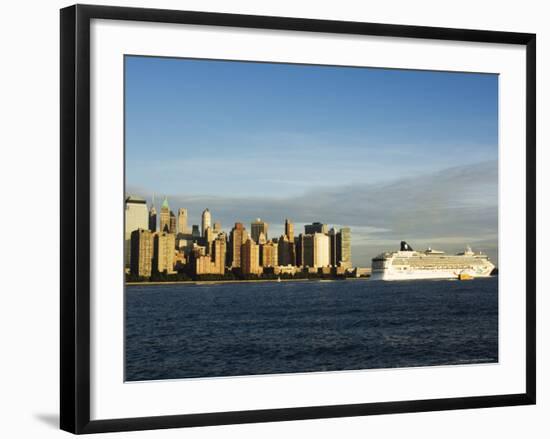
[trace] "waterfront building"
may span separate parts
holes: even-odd
[[[201,219],[202,223],[201,222],[202,227],[201,232],[202,232],[202,236],[205,237],[207,228],[211,227],[211,220],[212,222],[211,214],[208,208],[207,208],[203,211]]]
[[[341,228],[337,236],[336,243],[337,262],[339,267],[340,266],[348,269],[352,267],[351,254],[351,230],[348,226],[343,228]]]
[[[278,245],[272,241],[268,241],[268,242],[260,246],[260,265],[264,267],[274,267],[278,265]]]
[[[230,263],[229,265],[233,268],[239,268],[241,265],[241,249],[242,245],[246,242],[248,238],[248,234],[245,228],[242,223],[235,223],[235,225],[231,231],[230,236],[230,242],[229,246],[230,256]]]
[[[288,238],[290,242],[294,242],[295,238],[294,233],[294,225],[288,218],[286,219],[285,220],[285,234]]]
[[[330,265],[329,246],[329,236],[323,233],[314,233],[313,236],[313,267],[319,268],[323,267],[327,267]]]
[[[210,256],[203,255],[199,253],[194,253],[193,256],[192,268],[195,275],[211,274],[212,266],[212,261]]]
[[[130,269],[130,273],[136,276],[143,277],[150,277],[152,270],[153,248],[153,233],[149,230],[139,228],[141,229],[134,230],[131,234],[131,246]]]
[[[160,216],[160,226],[159,231],[162,233],[169,233],[170,229],[170,209],[167,198],[166,196],[161,207]]]
[[[131,233],[136,230],[141,229],[148,229],[148,211],[146,202],[144,199],[132,196],[128,196],[125,201],[125,267],[130,268],[131,246]]]
[[[189,235],[190,231],[188,227],[188,214],[187,209],[183,208],[179,208],[178,210],[178,214],[177,218],[178,224],[177,230],[179,234]]]
[[[170,212],[170,216],[169,233],[174,234],[178,233],[177,232],[177,220],[175,215],[171,210]]]
[[[248,238],[241,248],[241,270],[242,274],[246,275],[253,274],[261,274],[261,268],[259,262],[259,245],[255,243],[252,239]]]
[[[309,234],[313,235],[314,233],[318,233],[327,234],[328,232],[328,225],[317,222],[313,223],[308,225],[305,225],[305,234]]]
[[[268,223],[267,223],[259,218],[255,219],[257,220],[251,223],[251,236],[253,241],[254,239],[254,242],[259,243],[259,238],[261,233],[263,233],[266,240],[268,237]]]
[[[154,234],[154,245],[153,264],[152,271],[162,273],[164,272],[169,273],[174,273],[175,251],[175,235],[170,233],[162,232],[158,232]]]

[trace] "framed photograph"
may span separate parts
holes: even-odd
[[[165,10],[76,5],[61,9],[61,428],[73,434],[535,404],[535,34]]]

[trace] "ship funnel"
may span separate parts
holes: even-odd
[[[401,251],[413,251],[413,249],[407,242],[403,241],[401,241]]]

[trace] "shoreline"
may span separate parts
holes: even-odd
[[[291,282],[302,282],[306,281],[321,282],[330,282],[352,280],[368,280],[370,277],[360,277],[358,278],[332,279],[310,279],[306,278],[298,279],[261,279],[239,280],[206,280],[202,281],[198,280],[178,281],[167,281],[145,282],[125,282],[125,287],[133,287],[142,285],[145,286],[172,285],[180,284],[197,285],[222,284],[247,283]]]

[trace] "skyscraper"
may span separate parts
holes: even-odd
[[[313,236],[313,258],[314,256],[313,266],[317,268],[326,267],[330,266],[329,247],[329,236],[323,233],[315,233]]]
[[[175,214],[171,211],[170,212],[170,216],[169,233],[174,234],[174,236],[177,232],[177,222]]]
[[[328,225],[317,222],[315,222],[309,225],[305,225],[305,233],[308,234],[321,233],[325,234],[328,233]]]
[[[205,237],[206,235],[206,229],[210,227],[211,227],[211,214],[208,208],[206,208],[202,213],[202,230],[201,228],[202,236]]]
[[[278,264],[278,245],[272,242],[273,241],[269,241],[261,246],[260,251],[260,264],[264,267],[276,267]]]
[[[170,208],[166,196],[161,207],[160,216],[160,226],[159,230],[162,234],[164,232],[169,233],[170,229]]]
[[[294,242],[294,225],[288,218],[286,219],[285,220],[285,235],[288,237],[289,241]]]
[[[125,201],[125,266],[130,267],[131,245],[131,234],[134,230],[141,229],[148,229],[148,211],[146,201],[141,198],[130,196],[128,196]]]
[[[338,266],[346,268],[352,268],[351,253],[351,230],[349,227],[341,228],[337,236],[336,242],[337,260]]]
[[[291,265],[295,265],[294,242],[291,242],[285,234],[279,238],[278,243],[278,261],[279,265],[284,266]]]
[[[212,269],[213,273],[220,274],[224,275],[225,271],[225,266],[227,246],[225,234],[221,233],[212,243],[212,253],[211,258],[213,266]]]
[[[192,225],[192,238],[195,240],[200,238],[201,236],[200,232],[199,227],[198,225]]]
[[[339,235],[337,231],[333,228],[331,228],[328,233],[330,250],[329,251],[330,264],[333,268],[334,267],[338,266],[337,251],[337,240],[339,239]]]
[[[242,223],[236,223],[230,234],[230,264],[232,268],[239,268],[241,265],[241,249],[242,245],[246,242],[248,238],[248,234]]]
[[[188,216],[187,209],[183,208],[179,208],[178,211],[178,218],[177,216],[178,224],[178,230],[177,230],[179,234],[184,234],[186,235],[190,233],[189,229],[188,228]]]
[[[310,234],[301,235],[302,241],[302,267],[314,267],[314,235]]]
[[[161,273],[165,272],[170,273],[174,273],[175,253],[175,236],[176,235],[164,232],[157,232],[154,236],[154,241],[153,264],[152,271]]]
[[[156,209],[154,205],[154,200],[149,211],[149,222],[148,220],[149,225],[149,229],[152,233],[156,232],[157,226],[157,213]]]
[[[254,242],[258,243],[259,241],[260,234],[263,233],[265,237],[265,239],[268,239],[268,223],[267,223],[263,221],[259,218],[255,219],[257,220],[251,223],[251,236],[254,241]]]
[[[243,274],[260,274],[262,270],[259,263],[259,245],[255,243],[252,239],[248,238],[244,244],[242,244],[241,257],[241,270]]]
[[[130,271],[133,275],[141,277],[150,277],[152,270],[153,248],[153,233],[149,230],[139,229],[133,231],[131,234],[131,248]]]

